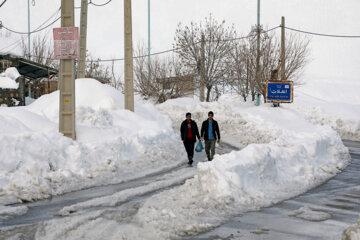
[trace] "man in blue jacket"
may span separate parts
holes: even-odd
[[[191,113],[187,112],[189,113],[186,113],[186,118],[182,123],[180,129],[181,137],[185,147],[188,157],[188,163],[190,166],[193,162],[194,151],[194,147],[196,140],[196,136],[200,141],[200,137],[198,129],[196,122],[191,119]]]
[[[205,140],[205,151],[207,155],[208,161],[212,161],[214,154],[215,156],[215,150],[216,140],[219,144],[220,140],[220,132],[218,124],[213,118],[214,114],[211,110],[208,114],[208,119],[206,120],[202,123],[201,132],[201,140]]]

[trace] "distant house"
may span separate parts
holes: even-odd
[[[195,76],[193,75],[184,75],[186,76],[182,76],[170,77],[158,80],[159,81],[161,82],[163,90],[169,90],[176,89],[179,91],[181,91],[181,95],[189,96],[193,95],[196,88],[195,85]]]
[[[10,90],[8,89],[0,89],[0,105],[5,104],[8,106],[20,106],[25,105],[25,96],[37,98],[44,94],[49,93],[58,89],[58,85],[57,81],[51,81],[57,74],[58,70],[35,62],[21,57],[9,54],[0,54],[0,73],[5,71],[8,67],[15,67],[21,76],[16,80],[19,84],[19,88]],[[19,102],[14,101],[10,101],[10,96],[12,96],[11,98],[17,97]],[[17,104],[12,104],[14,102]]]

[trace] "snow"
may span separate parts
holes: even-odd
[[[305,220],[314,221],[323,221],[331,218],[331,214],[327,213],[328,212],[315,211],[308,206],[307,205],[303,207],[302,207],[299,209],[294,211],[290,216],[294,216]]]
[[[360,240],[360,217],[356,225],[351,226],[344,230],[342,238],[342,240]]]
[[[66,217],[44,222],[36,232],[36,239],[97,239],[101,236],[107,239],[167,239],[196,234],[217,226],[233,215],[269,206],[307,191],[321,184],[345,168],[350,161],[348,150],[342,143],[341,138],[360,140],[359,128],[360,114],[357,102],[347,101],[351,99],[356,100],[356,84],[353,90],[348,85],[349,98],[344,94],[339,102],[331,102],[322,91],[326,91],[326,87],[314,89],[305,85],[296,90],[294,103],[274,108],[269,103],[257,107],[252,103],[244,103],[239,96],[224,95],[217,102],[203,103],[191,98],[172,99],[156,106],[142,102],[135,103],[135,113],[123,109],[124,96],[113,88],[91,79],[77,79],[76,84],[76,107],[77,141],[66,138],[57,132],[59,91],[44,96],[25,107],[0,109],[0,203],[5,204],[25,200],[29,201],[88,187],[121,182],[185,163],[185,154],[179,135],[179,127],[187,112],[191,112],[193,118],[200,126],[210,110],[214,112],[214,119],[219,122],[222,140],[241,149],[222,155],[216,154],[212,162],[201,162],[189,171],[182,170],[172,177],[150,183],[140,187],[123,190],[112,195],[94,199],[63,208],[58,214]],[[99,207],[112,207],[144,194],[170,186],[195,174],[193,178],[189,179],[182,185],[153,195],[138,207],[134,216],[120,223],[123,213],[117,212],[118,216],[108,216],[105,210],[93,210]],[[323,220],[329,217],[326,213],[315,211],[306,206],[293,213],[298,217],[310,220]]]
[[[295,104],[285,106],[300,112],[304,115],[306,119],[315,124],[328,125],[338,132],[341,137],[349,140],[360,141],[360,101],[358,92],[360,91],[360,82],[350,82],[316,81],[316,80],[305,85],[295,89]]]
[[[25,206],[10,207],[8,206],[0,206],[0,220],[4,221],[14,216],[22,215],[26,213],[28,210],[29,209]]]
[[[132,112],[123,109],[123,95],[115,89],[92,79],[77,79],[76,84],[76,104],[77,112],[76,116],[77,142],[65,137],[58,132],[58,109],[59,95],[58,91],[41,97],[27,107],[5,108],[0,109],[0,160],[1,166],[0,173],[0,203],[4,204],[46,198],[52,196],[93,186],[116,183],[139,177],[178,165],[183,162],[183,149],[176,146],[181,142],[173,131],[170,119],[159,113],[151,104],[136,104],[136,111]]]
[[[350,160],[348,149],[344,146],[338,133],[328,126],[314,125],[305,118],[303,113],[289,107],[273,108],[269,105],[263,105],[256,107],[251,103],[244,103],[234,96],[224,96],[218,102],[204,103],[188,98],[170,100],[156,107],[160,112],[167,115],[173,120],[176,132],[187,111],[192,113],[192,118],[200,124],[206,118],[207,112],[211,110],[215,113],[214,118],[219,122],[223,140],[244,149],[223,155],[215,155],[213,162],[199,162],[195,177],[186,181],[184,185],[153,195],[141,206],[130,222],[119,224],[115,218],[103,217],[104,213],[93,211],[79,215],[71,215],[62,219],[46,222],[37,233],[40,239],[55,239],[60,236],[70,239],[94,239],[98,236],[107,236],[111,239],[167,239],[196,234],[216,227],[232,215],[265,207],[295,196],[315,187],[332,177],[347,165]],[[128,199],[129,196],[150,190],[160,183],[155,183],[146,186],[121,192],[64,208],[59,214],[68,215],[73,211],[78,211],[86,208],[110,206]],[[319,217],[317,212],[307,210],[308,217]],[[110,229],[115,229],[110,237],[107,233]],[[71,229],[71,234],[66,234],[67,229]],[[97,231],[92,230],[97,226]],[[65,226],[60,228],[54,226]]]
[[[7,68],[3,73],[0,73],[0,88],[16,89],[19,87],[19,83],[18,83],[15,81],[20,75],[15,67],[9,67],[11,68]]]

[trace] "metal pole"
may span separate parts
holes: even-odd
[[[202,34],[201,39],[201,67],[200,84],[200,101],[203,102],[204,102],[204,92],[205,74],[205,38],[204,34]]]
[[[30,42],[31,44],[30,28],[30,0],[28,0],[28,59],[30,60],[31,53],[31,49]],[[28,84],[28,97],[31,98],[32,96],[31,87],[31,83],[29,79]]]
[[[88,5],[87,0],[82,0],[81,3],[81,9],[80,28],[80,56],[78,64],[78,78],[85,78],[85,68],[86,52],[86,48],[87,28],[87,21],[88,9]]]
[[[60,59],[60,70],[59,77],[60,81],[59,112],[59,131],[65,135],[63,136],[69,137],[75,140],[76,139],[75,124],[75,94],[74,63],[74,59]],[[61,27],[74,27],[74,0],[61,0]]]
[[[285,71],[285,19],[286,18],[282,17],[281,30],[281,79],[282,81],[286,80]]]
[[[150,80],[151,74],[151,60],[150,56],[151,52],[151,33],[150,28],[151,24],[150,24],[151,19],[150,10],[150,0],[148,0],[148,80]]]
[[[260,25],[260,0],[258,0],[257,11],[257,49],[256,66],[256,81],[259,87],[260,85],[261,87],[260,76],[260,30],[261,32]],[[258,98],[258,93],[257,96],[256,94],[257,98]]]
[[[132,23],[131,4],[131,0],[124,0],[124,25],[125,25],[124,29],[125,33],[124,35],[125,41],[124,40],[125,55],[125,109],[132,111],[134,111],[134,106],[133,73],[133,60],[132,37]]]
[[[30,61],[30,41],[31,43],[30,34],[30,0],[28,0],[28,57]]]

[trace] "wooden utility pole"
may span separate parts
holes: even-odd
[[[87,28],[87,21],[88,5],[87,0],[81,0],[81,9],[80,28],[80,55],[78,69],[78,73],[77,77],[80,78],[85,78],[85,70],[86,52],[86,48]]]
[[[133,75],[133,60],[132,37],[132,23],[131,4],[131,0],[124,0],[124,29],[125,35],[124,33],[125,42],[124,40],[125,56],[125,109],[132,111],[134,111],[134,98]]]
[[[201,66],[200,83],[200,101],[203,102],[204,102],[204,95],[205,71],[205,38],[204,34],[202,34],[201,39]]]
[[[282,17],[281,26],[281,79],[282,81],[286,80],[285,71],[285,19],[286,18]]]
[[[59,131],[66,136],[76,140],[75,125],[75,91],[74,68],[74,59],[60,59],[60,71],[59,75],[60,81],[60,92],[59,123]],[[61,27],[74,27],[74,0],[61,0]]]

